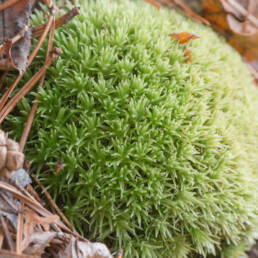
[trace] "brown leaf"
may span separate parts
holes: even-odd
[[[57,233],[55,232],[33,232],[30,238],[30,242],[29,244],[24,251],[24,253],[34,255],[37,253],[41,254],[45,251],[44,250],[54,237],[56,237]]]
[[[67,245],[65,249],[60,251],[57,256],[59,258],[80,258],[84,257],[97,258],[112,258],[112,256],[107,248],[104,244],[98,243],[92,243],[88,241],[79,241],[73,237],[70,240],[69,244]]]
[[[15,63],[14,65],[13,59],[11,55],[12,41],[10,40],[6,40],[4,44],[2,46],[0,50],[0,70],[11,70],[16,68]]]
[[[15,1],[11,0],[2,0],[2,3],[0,7],[0,13],[1,17],[0,22],[0,42],[1,48],[4,48],[5,50],[0,56],[0,70],[8,70],[17,69],[22,72],[25,69],[30,48],[31,44],[30,36],[29,21],[30,16],[35,0],[28,1],[26,0]]]
[[[204,9],[203,12],[205,18],[211,22],[212,26],[226,37],[228,42],[241,53],[241,54],[247,62],[253,62],[258,61],[258,4],[256,0],[202,0]],[[258,69],[251,69],[251,71],[256,78],[257,78]]]
[[[169,34],[169,36],[177,40],[180,44],[184,44],[190,41],[191,40],[199,38],[199,36],[192,34],[188,32],[182,32],[180,33],[175,33]]]

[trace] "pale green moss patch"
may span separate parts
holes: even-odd
[[[86,2],[81,7],[81,15],[66,26],[59,29],[55,38],[56,45],[62,47],[63,54],[49,70],[45,87],[39,94],[40,104],[26,152],[27,157],[32,160],[34,170],[77,229],[84,233],[87,238],[103,241],[115,250],[120,246],[125,250],[125,257],[194,257],[195,253],[203,256],[219,254],[224,258],[242,257],[244,250],[257,230],[258,112],[258,92],[246,67],[239,55],[212,31],[181,16],[174,11],[158,10],[146,4],[127,1],[106,1]],[[184,47],[169,37],[169,33],[186,31],[199,35],[201,38],[189,43],[188,48],[193,52],[193,64],[185,63]],[[28,102],[25,98],[18,106],[21,111],[21,116],[9,117],[9,124],[13,129],[11,136],[19,136],[29,111]],[[60,157],[65,168],[57,174],[53,171]],[[50,167],[42,169],[44,164]]]

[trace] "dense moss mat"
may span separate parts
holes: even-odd
[[[81,14],[66,26],[59,29],[55,37],[55,44],[62,47],[63,53],[55,65],[49,69],[45,88],[40,91],[39,98],[40,104],[25,154],[33,163],[33,170],[55,198],[75,227],[91,239],[102,241],[115,250],[120,247],[124,249],[126,257],[190,257],[216,255],[227,258],[244,257],[244,251],[257,231],[258,109],[258,91],[252,83],[252,79],[240,56],[210,29],[193,22],[173,11],[159,10],[140,2],[116,1],[83,2]],[[29,99],[24,99],[18,106],[15,116],[8,116],[11,137],[19,137],[29,112]],[[186,63],[184,55],[185,47],[169,37],[170,33],[184,31],[196,34],[201,38],[186,44],[193,54],[193,63]],[[65,168],[57,174],[53,171],[60,157]],[[27,75],[27,79],[43,60],[43,49],[32,70]]]

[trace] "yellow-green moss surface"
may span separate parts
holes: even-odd
[[[190,257],[216,255],[227,258],[238,258],[244,256],[244,251],[257,231],[258,112],[258,91],[252,83],[252,77],[238,54],[210,29],[195,23],[173,11],[159,10],[141,2],[104,0],[106,1],[84,1],[81,7],[81,14],[66,26],[59,29],[55,36],[55,44],[63,49],[63,54],[49,70],[45,86],[39,93],[40,104],[26,151],[27,158],[32,159],[34,172],[54,197],[74,226],[88,238],[104,242],[114,250],[124,248],[125,257],[163,257]],[[19,137],[29,112],[28,100],[24,99],[19,105],[18,116],[9,116],[9,125],[12,129],[11,135]],[[186,44],[193,54],[193,62],[187,64],[184,56],[185,46],[177,44],[168,34],[185,31],[196,34],[201,38]],[[53,171],[60,157],[65,168],[57,174]],[[43,51],[28,76],[43,62]],[[40,14],[34,19],[42,19]]]

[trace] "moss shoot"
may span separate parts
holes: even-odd
[[[82,1],[81,14],[67,25],[59,29],[55,36],[55,44],[63,49],[63,54],[49,70],[44,89],[40,90],[39,99],[40,104],[25,154],[33,163],[33,171],[54,197],[74,226],[88,238],[104,242],[112,249],[124,248],[125,257],[170,257],[181,258],[201,256],[210,258],[216,255],[227,258],[244,257],[244,251],[257,233],[258,123],[258,91],[252,83],[252,78],[239,55],[210,29],[195,23],[171,10],[158,10],[143,2],[98,0],[100,1]],[[17,114],[8,118],[8,125],[12,128],[10,135],[19,138],[29,112],[30,99],[26,98],[19,103]],[[186,44],[193,54],[193,63],[186,63],[185,46],[178,44],[169,34],[185,31],[198,35],[199,39]],[[28,76],[44,61],[44,48]],[[58,174],[54,169],[61,157],[64,167]],[[39,13],[35,20],[42,19]]]

